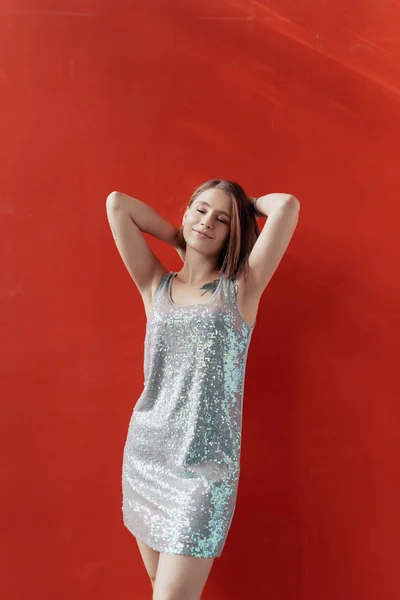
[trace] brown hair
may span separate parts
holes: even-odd
[[[197,197],[204,191],[213,188],[218,188],[225,192],[232,200],[230,233],[226,244],[219,254],[217,263],[220,273],[224,273],[226,278],[233,278],[248,267],[248,260],[251,250],[260,234],[260,230],[257,223],[252,198],[246,194],[242,186],[238,182],[216,179],[212,179],[202,184],[194,191],[186,208],[189,208]],[[181,225],[177,237],[178,247],[184,250],[186,249],[186,242],[183,235],[183,225]]]

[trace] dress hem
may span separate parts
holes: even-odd
[[[158,545],[149,538],[141,534],[139,535],[137,534],[132,526],[123,521],[124,525],[128,530],[137,540],[141,541],[147,545],[153,550],[157,551],[161,553],[174,555],[187,556],[195,558],[220,558],[221,553],[212,555],[199,556],[196,554],[191,554],[184,552],[173,551],[165,549],[165,545],[160,544]]]

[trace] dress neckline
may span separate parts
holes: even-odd
[[[210,298],[205,302],[189,304],[176,304],[173,300],[171,294],[172,280],[177,274],[177,272],[170,272],[171,275],[169,280],[168,287],[168,299],[170,303],[174,306],[179,307],[205,306],[211,303],[211,302],[216,295],[221,285],[222,278],[225,276],[223,272],[219,280],[216,288]]]

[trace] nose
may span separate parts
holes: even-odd
[[[205,227],[211,228],[212,226],[212,216],[205,214],[203,214],[201,220],[201,224]]]

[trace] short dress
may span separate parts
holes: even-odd
[[[237,306],[233,279],[222,274],[215,290],[207,302],[188,305],[176,305],[171,298],[171,284],[176,272],[167,272],[159,285],[147,321],[144,348],[144,388],[133,409],[123,454],[122,479],[123,502],[122,506],[124,526],[136,537],[158,552],[208,558],[220,556],[226,541],[235,509],[240,471],[243,395],[247,356],[251,338],[256,323],[251,327],[242,318]]]

